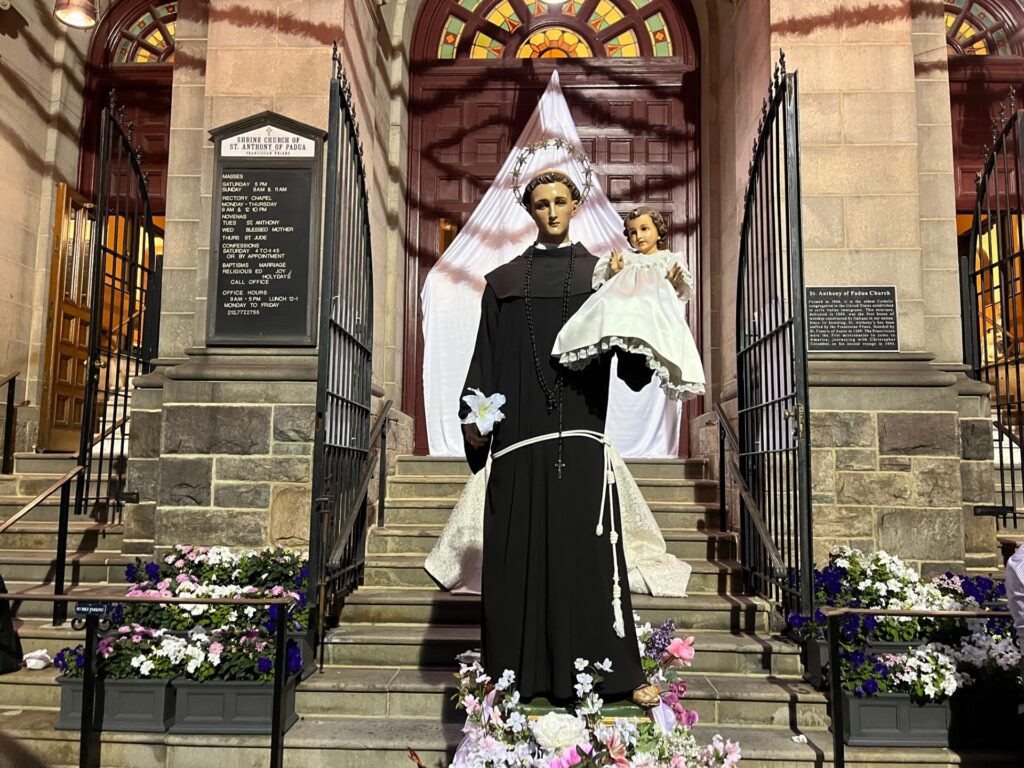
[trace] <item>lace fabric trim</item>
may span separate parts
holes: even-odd
[[[660,379],[662,388],[670,399],[681,400],[704,394],[706,384],[699,382],[674,382],[671,373],[657,353],[641,338],[612,336],[601,340],[599,344],[563,353],[559,359],[560,364],[574,370],[582,369],[596,357],[614,348],[619,348],[629,352],[644,355],[647,365]]]

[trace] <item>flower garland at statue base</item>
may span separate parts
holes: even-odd
[[[680,667],[689,666],[694,656],[693,638],[676,638],[674,624],[668,620],[656,629],[649,624],[640,624],[638,615],[634,614],[642,663],[649,680],[661,689],[661,703],[645,718],[607,718],[601,713],[604,703],[598,692],[604,676],[612,671],[612,661],[594,662],[581,658],[575,661],[577,700],[571,711],[555,711],[531,719],[516,690],[514,673],[506,669],[496,682],[485,672],[475,651],[459,656],[457,707],[466,711],[464,735],[451,768],[487,768],[491,766],[519,766],[531,768],[555,768],[613,766],[620,768],[730,768],[740,761],[740,745],[716,735],[710,745],[698,745],[691,731],[698,714],[685,708],[680,700],[686,695],[686,684],[679,676]]]

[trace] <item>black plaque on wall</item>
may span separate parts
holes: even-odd
[[[320,251],[321,163],[324,131],[271,112],[264,112],[211,131],[215,157],[208,306],[207,343],[211,345],[254,346],[315,346]]]
[[[807,323],[807,348],[809,352],[850,352],[854,351],[899,352],[896,286],[806,286],[805,291],[805,303]]]

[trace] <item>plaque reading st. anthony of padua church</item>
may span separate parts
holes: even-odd
[[[325,133],[320,130],[268,111],[210,131],[215,153],[207,339],[208,344],[244,346],[313,346],[316,342],[315,320],[320,258],[321,155]]]
[[[850,352],[854,351],[899,352],[896,286],[805,286],[807,330],[807,351],[812,352]]]

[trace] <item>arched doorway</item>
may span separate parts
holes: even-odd
[[[584,147],[600,174],[612,204],[623,213],[641,203],[657,206],[671,223],[671,249],[688,253],[700,276],[699,128],[700,124],[699,44],[696,21],[689,3],[666,0],[434,0],[423,5],[414,30],[411,59],[405,336],[403,380],[403,410],[415,416],[417,453],[427,452],[422,399],[422,343],[419,295],[426,275],[492,182],[556,67]],[[689,452],[684,428],[680,442],[681,452]],[[687,414],[699,413],[700,405],[691,401]],[[694,304],[691,317],[700,318],[699,302]],[[700,345],[701,329],[697,323],[693,329]]]
[[[96,200],[96,172],[101,114],[114,92],[126,120],[132,122],[134,145],[141,149],[142,171],[146,174],[154,222],[162,231],[164,222],[174,53],[178,3],[155,0],[125,0],[113,4],[93,33],[87,64],[77,189],[63,183],[57,186],[55,207],[37,448],[52,451],[69,451],[79,449],[85,403],[90,311],[93,300],[91,289],[93,242],[97,210],[103,210],[109,201]],[[111,190],[110,199],[126,193],[131,177],[129,168],[116,171],[125,184]],[[162,238],[157,239],[152,259],[162,256]],[[114,204],[110,206],[113,215],[126,214]]]

